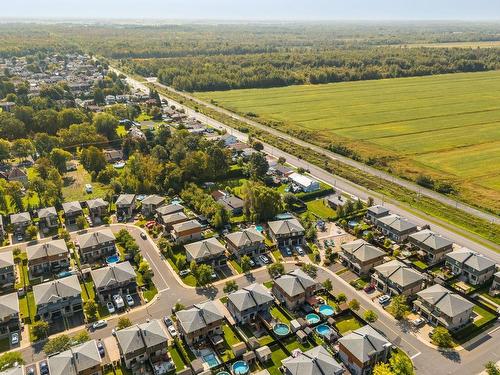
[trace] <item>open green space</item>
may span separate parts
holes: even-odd
[[[499,116],[500,112],[500,71],[469,73],[329,84],[293,86],[281,88],[240,90],[200,93],[196,94],[201,98],[242,114],[253,113],[258,114],[258,121],[269,124],[327,148],[331,142],[340,143],[354,151],[364,159],[386,156],[391,159],[387,164],[394,172],[414,178],[420,174],[448,180],[460,188],[460,194],[475,204],[494,210],[500,210],[498,191],[500,187],[500,153],[496,152],[500,146]],[[471,192],[476,189],[476,198]]]
[[[331,218],[336,217],[336,212],[330,207],[326,204],[325,199],[316,199],[318,200],[313,200],[306,203],[308,210],[317,216],[323,219]]]
[[[337,318],[335,318],[335,325],[338,331],[342,334],[347,333],[345,332],[353,331],[357,329],[362,327],[363,325],[357,318],[351,315],[347,315]]]
[[[80,201],[105,197],[107,189],[103,184],[95,181],[93,182],[89,173],[79,164],[76,171],[66,173],[63,177],[63,181],[64,185],[62,189],[63,197],[65,202],[69,202],[78,200]],[[86,193],[84,190],[86,184],[92,184],[93,189],[92,193]]]

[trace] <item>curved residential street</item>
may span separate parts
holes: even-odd
[[[332,281],[334,294],[345,293],[349,299],[356,298],[361,304],[360,314],[369,309],[375,310],[380,318],[373,325],[385,333],[392,342],[406,351],[413,360],[419,374],[472,374],[481,372],[486,362],[500,358],[500,325],[498,324],[475,339],[473,343],[468,345],[460,351],[439,351],[420,340],[411,330],[408,326],[399,323],[380,307],[378,303],[371,302],[367,294],[362,291],[357,291],[333,272],[323,267],[319,267],[317,278],[320,282],[328,278]],[[187,286],[181,282],[177,275],[160,253],[158,248],[151,238],[144,240],[140,235],[143,229],[130,224],[111,224],[114,233],[125,227],[138,243],[143,256],[150,264],[154,272],[153,280],[158,290],[158,294],[154,300],[143,306],[135,308],[129,312],[107,318],[108,323],[107,327],[91,332],[91,337],[96,339],[108,337],[115,326],[119,317],[125,315],[134,323],[142,323],[148,318],[155,318],[160,319],[164,316],[171,314],[172,307],[179,301],[186,306],[209,299],[219,298],[224,295],[222,289],[227,279],[216,282],[209,288],[195,288]],[[268,270],[264,267],[254,270],[250,275],[239,275],[231,277],[240,287],[248,285],[254,282],[263,282],[269,280]],[[42,359],[46,356],[42,353],[43,342],[35,345],[19,349],[28,364]],[[291,261],[285,264],[287,272],[296,267]],[[88,231],[93,231],[101,228],[93,228]],[[77,332],[81,327],[72,330]]]

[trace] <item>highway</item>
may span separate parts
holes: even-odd
[[[425,214],[409,210],[401,205],[397,202],[353,183],[294,156],[287,153],[269,144],[263,143],[265,152],[276,157],[284,157],[288,162],[296,167],[301,167],[309,171],[313,177],[333,186],[337,189],[365,200],[370,196],[375,199],[375,203],[384,205],[392,211],[392,212],[406,217],[420,226],[427,224],[431,224],[431,229],[448,238],[458,244],[479,252],[495,260],[495,262],[500,263],[500,246],[489,242],[487,247],[481,244],[485,240],[468,232]],[[191,116],[208,125],[218,129],[222,129],[235,136],[240,140],[244,142],[248,140],[248,135],[196,111],[173,100],[161,94],[161,98],[167,100],[169,104],[174,105],[178,108],[183,108],[187,115]],[[132,88],[148,92],[149,88],[143,83],[127,75],[119,70],[112,68],[115,72],[123,74],[127,76],[127,81]],[[391,176],[389,177],[396,182],[395,178]]]

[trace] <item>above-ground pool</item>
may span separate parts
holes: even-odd
[[[308,314],[307,314],[305,318],[311,324],[315,324],[319,322],[320,321],[320,317],[316,314],[312,313]]]
[[[349,227],[353,228],[357,226],[358,225],[358,221],[354,220],[350,220],[348,223]]]
[[[325,324],[322,324],[318,326],[317,325],[316,330],[319,335],[326,336],[330,335],[330,334],[332,331],[330,327]]]
[[[237,361],[232,365],[233,373],[236,375],[244,375],[249,373],[249,365],[244,361]]]
[[[286,324],[282,323],[277,323],[279,324],[274,325],[273,330],[278,336],[283,336],[287,335],[290,331],[290,329]]]
[[[321,305],[320,304],[319,311],[320,313],[325,316],[329,316],[333,315],[335,311],[333,307],[329,305],[325,304]]]
[[[208,364],[210,368],[218,366],[220,363],[217,357],[212,353],[204,356],[203,355],[203,360]]]
[[[113,256],[108,256],[106,259],[106,263],[109,264],[113,264],[118,262],[119,261],[119,257],[116,255],[111,255]]]
[[[124,168],[125,164],[125,162],[117,162],[113,164],[113,167],[116,169],[120,169]]]
[[[263,232],[264,228],[262,227],[264,226],[258,225],[255,227],[258,232]]]

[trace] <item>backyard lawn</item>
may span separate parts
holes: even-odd
[[[295,349],[299,349],[303,352],[305,352],[313,348],[313,347],[310,343],[306,341],[307,342],[303,344],[298,341],[295,337],[290,337],[284,342],[283,343],[289,352],[293,352]]]
[[[175,346],[171,346],[169,349],[170,356],[176,367],[176,371],[179,371],[185,368],[185,365],[180,354]]]
[[[325,204],[325,200],[323,199],[316,199],[318,200],[313,200],[306,203],[309,212],[311,212],[317,216],[323,219],[326,219],[332,217],[336,217],[336,213],[332,208]]]
[[[422,270],[426,269],[428,267],[427,264],[420,260],[416,260],[412,262],[415,266]]]
[[[275,305],[274,307],[270,309],[270,312],[273,317],[278,320],[289,325],[290,323],[290,319],[283,314]]]
[[[90,174],[79,164],[76,171],[66,173],[63,178],[63,186],[62,190],[63,196],[63,200],[67,202],[87,200],[106,196],[106,192],[107,190],[105,186],[97,182],[92,182]],[[85,193],[84,188],[86,184],[91,184],[93,188],[93,192],[89,194]]]
[[[275,346],[275,347],[270,350],[272,350],[271,359],[264,367],[269,371],[270,375],[282,375],[279,369],[281,367],[283,359],[287,358],[287,354],[282,349],[277,346]]]
[[[349,331],[353,331],[357,329],[362,327],[363,325],[360,321],[353,316],[351,315],[347,315],[335,319],[336,322],[335,325],[337,329],[342,335],[347,332]]]

